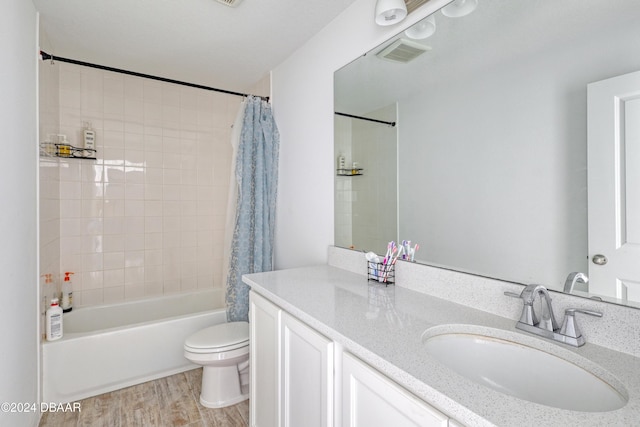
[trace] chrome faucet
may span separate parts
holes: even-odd
[[[519,320],[515,328],[577,347],[585,345],[585,340],[575,320],[575,313],[581,313],[599,317],[602,317],[602,313],[593,311],[573,308],[565,310],[565,316],[562,327],[558,327],[554,314],[551,302],[552,300],[545,286],[532,284],[527,286],[520,294],[509,292],[503,293],[507,296],[519,298],[523,300],[523,310]],[[542,310],[543,312],[540,321],[537,317],[533,305],[537,294],[543,299]]]
[[[558,329],[558,325],[554,315],[551,303],[551,298],[546,288],[541,285],[527,285],[519,297],[523,299],[525,307],[527,312],[531,311],[532,313],[531,317],[535,320],[535,312],[533,309],[533,305],[536,295],[540,295],[541,298],[544,299],[544,304],[542,304],[542,310],[543,312],[541,317],[537,324],[526,322],[525,323],[532,326],[536,326],[543,329],[551,331]]]
[[[564,292],[571,294],[573,291],[577,282],[581,282],[587,284],[589,280],[587,276],[580,272],[571,272],[568,276],[565,282],[564,288]]]

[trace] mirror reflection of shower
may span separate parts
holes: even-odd
[[[335,246],[384,253],[388,241],[397,240],[397,127],[350,117],[335,115],[335,147],[336,169],[335,192]],[[370,118],[392,122],[397,121],[397,105],[395,103],[364,115]],[[339,163],[344,163],[345,169],[341,168]]]

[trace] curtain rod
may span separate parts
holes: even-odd
[[[348,114],[345,113],[335,112],[336,115],[357,119],[374,122],[388,125],[392,127],[396,127],[396,122],[391,122],[374,119],[365,117]]]
[[[232,91],[191,83],[145,74],[132,71],[115,68],[61,57],[51,55],[41,50],[40,53],[43,60],[48,60],[64,62],[82,66],[129,75],[163,82],[170,83],[206,90],[244,97],[253,96],[269,101],[269,97],[253,95],[249,94]]]

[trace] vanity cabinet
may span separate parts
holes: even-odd
[[[414,396],[379,372],[348,353],[342,353],[342,427],[381,427],[385,426],[404,427],[447,427],[449,421],[448,417]]]
[[[270,302],[251,291],[250,304],[251,327],[250,340],[251,385],[250,390],[250,421],[252,427],[295,427],[299,426],[318,427],[333,426],[334,354],[334,346],[333,342],[286,313]]]
[[[275,427],[279,425],[279,412],[278,408],[280,391],[279,376],[279,333],[281,314],[280,309],[255,293],[251,291],[249,316],[250,325],[250,427]]]
[[[300,426],[313,427],[333,426],[334,354],[334,343],[283,311],[282,315],[281,338],[281,370],[282,392],[281,410],[282,419],[281,425],[285,427],[296,427]]]
[[[447,426],[449,421],[447,417],[351,354],[342,351],[341,347],[259,295],[252,291],[250,295],[250,358],[251,367],[250,408],[250,426],[255,427],[364,427],[416,427]]]

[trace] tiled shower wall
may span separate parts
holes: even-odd
[[[336,246],[349,248],[353,244],[352,225],[353,216],[352,200],[353,196],[352,185],[353,177],[340,176],[336,174],[335,181],[334,222],[335,220],[334,243]],[[334,121],[334,135],[335,140],[334,145],[335,162],[334,169],[338,168],[338,157],[341,155],[345,157],[345,166],[352,165],[352,119],[347,117],[336,115]]]
[[[359,250],[372,251],[384,254],[388,242],[397,239],[397,128],[378,123],[337,116],[335,120],[335,144],[336,164],[339,153],[346,157],[346,166],[350,167],[355,161],[363,170],[363,176],[336,176],[335,187],[335,245],[348,248],[352,247]],[[366,116],[387,121],[397,121],[397,107],[395,103],[370,113]]]
[[[89,121],[96,132],[97,160],[59,159],[60,251],[60,272],[73,271],[74,306],[93,305],[221,286],[221,266],[231,158],[230,138],[231,128],[241,101],[239,97],[68,64],[59,63],[59,95],[60,133],[66,135],[72,145],[81,146],[82,124]]]

